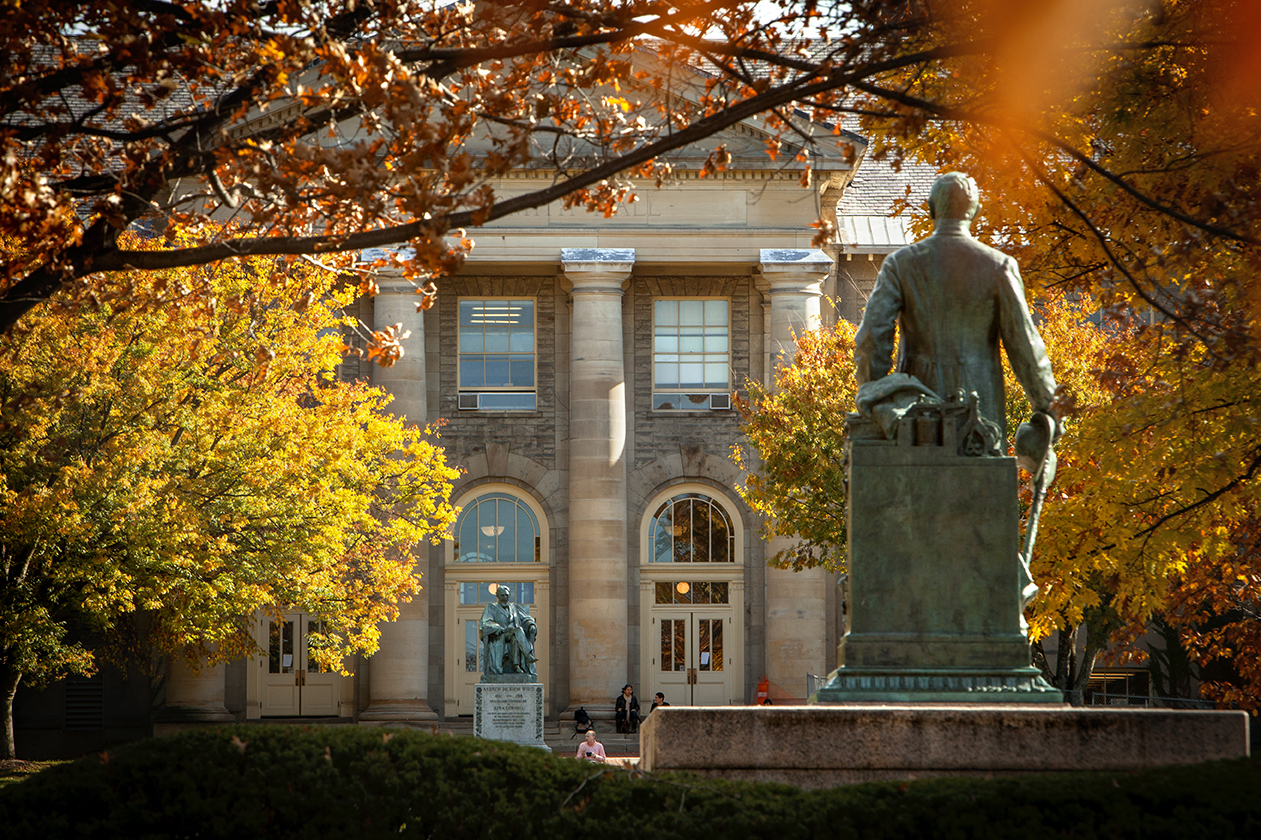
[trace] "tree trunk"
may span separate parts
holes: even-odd
[[[3,708],[4,733],[3,748],[0,752],[0,759],[17,759],[15,743],[13,716],[14,701],[18,685],[22,676],[21,672],[5,666],[0,666],[0,698],[2,698]]]

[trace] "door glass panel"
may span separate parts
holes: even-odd
[[[278,622],[273,620],[270,624],[269,633],[269,673],[293,673],[294,669],[293,654],[293,621]]]
[[[686,620],[662,619],[661,624],[661,670],[667,672],[685,670],[686,638]]]
[[[478,622],[474,620],[465,620],[465,672],[478,672],[478,650],[477,627]]]
[[[672,621],[674,625],[673,640],[674,646],[673,655],[673,670],[678,671],[684,671],[686,667],[686,650],[687,638],[686,634],[687,626],[687,621],[682,619]]]
[[[709,671],[711,662],[710,633],[710,619],[700,619],[698,622],[698,642],[699,664],[698,666],[700,671]]]
[[[312,635],[323,634],[325,629],[323,620],[308,620],[306,624],[307,632],[305,637],[307,656],[307,670],[311,673],[331,673],[331,669],[327,668],[322,668],[316,660],[311,656],[312,650],[310,639]]]
[[[711,636],[712,662],[711,670],[716,671],[722,671],[724,662],[723,645],[723,619],[712,619]]]

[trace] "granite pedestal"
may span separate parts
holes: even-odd
[[[952,435],[916,435],[909,430],[896,441],[854,439],[850,443],[848,524],[849,532],[849,627],[838,649],[838,667],[811,702],[978,702],[1063,703],[1062,694],[1044,681],[1030,663],[1028,640],[1022,626],[1018,491],[1015,458],[960,455]]]
[[[1243,711],[1182,711],[1153,709],[1075,708],[1016,704],[955,706],[918,704],[893,706],[707,707],[658,707],[641,725],[639,769],[654,771],[691,771],[702,775],[754,781],[775,781],[809,789],[870,781],[907,780],[937,776],[1002,776],[1088,770],[1126,771],[1244,757],[1249,754],[1249,718]]]
[[[474,737],[505,741],[550,750],[544,742],[543,686],[534,675],[522,674],[486,675],[475,685],[474,722]]]

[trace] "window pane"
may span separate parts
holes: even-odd
[[[712,602],[716,604],[728,604],[728,582],[724,581],[715,581],[710,584],[711,588]]]
[[[698,499],[693,502],[693,515],[691,540],[693,549],[693,562],[710,562],[710,550],[711,528],[710,524],[711,508],[710,504],[704,500]]]
[[[673,584],[673,595],[675,603],[682,604],[688,604],[692,603],[692,591],[690,583],[685,581],[680,581]]]
[[[707,604],[711,603],[711,584],[708,582],[692,582],[692,595],[694,604]]]
[[[464,388],[473,388],[485,386],[483,357],[475,356],[471,358],[462,358],[460,362],[460,386]]]
[[[523,357],[513,356],[510,361],[510,384],[514,387],[534,387],[534,361],[532,356]]]
[[[533,525],[523,508],[518,508],[516,519],[516,547],[515,558],[517,562],[535,562],[535,534]]]
[[[536,394],[532,392],[528,393],[503,393],[487,392],[481,394],[479,408],[484,411],[495,410],[520,410],[533,411],[536,407]]]
[[[654,339],[654,352],[659,353],[666,353],[673,354],[678,352],[679,346],[679,342],[677,333],[671,332],[667,334],[663,334],[659,327],[657,334]]]
[[[485,329],[485,346],[486,352],[505,353],[509,352],[510,342],[510,329],[506,326],[488,326]]]
[[[650,528],[650,538],[653,543],[652,549],[651,562],[672,562],[672,536],[671,532],[672,524],[672,511],[671,506],[668,502],[659,509]]]
[[[704,317],[706,325],[726,325],[728,322],[728,308],[729,302],[726,300],[706,300],[704,303]]]
[[[459,344],[461,353],[481,353],[484,349],[484,344],[483,335],[480,329],[472,328],[460,330],[460,337]]]
[[[711,521],[711,549],[710,562],[731,562],[730,538],[725,517],[720,510],[715,507]]]
[[[515,562],[520,560],[516,553],[517,547],[516,517],[517,513],[517,507],[514,501],[506,499],[500,499],[496,502],[497,508],[497,534],[498,550],[497,559],[501,562]]]
[[[699,300],[678,300],[679,312],[679,323],[686,325],[699,325],[704,323],[704,315],[703,302]]]
[[[532,353],[534,349],[534,341],[533,330],[514,327],[511,331],[510,336],[510,351],[514,353]]]
[[[467,300],[459,302],[459,322],[461,327],[471,326],[475,323],[475,315],[480,316],[481,306],[481,301],[476,301]],[[480,317],[476,319],[480,325]]]
[[[671,388],[678,387],[678,365],[670,363],[659,363],[654,366],[655,373],[654,376],[655,386],[661,388]]]
[[[658,300],[654,302],[654,320],[656,324],[670,326],[679,324],[678,315],[678,301],[670,300]]]
[[[679,342],[679,353],[701,353],[704,348],[704,339],[700,330],[696,329],[686,329],[680,331]]]
[[[512,301],[514,313],[514,324],[528,326],[533,326],[534,322],[534,309],[535,303],[531,300],[523,300],[519,301]]]
[[[511,384],[509,379],[510,373],[509,361],[507,356],[486,356],[485,373],[485,387],[506,387]]]
[[[703,365],[698,363],[680,363],[679,368],[679,383],[678,387],[685,388],[698,388],[702,387],[703,375]]]
[[[704,387],[709,388],[726,388],[728,384],[728,369],[726,363],[716,364],[708,363],[704,365],[704,372],[705,382]]]
[[[515,602],[522,605],[532,605],[534,602],[534,581],[516,583],[515,587],[516,591]]]
[[[459,530],[461,553],[458,559],[462,561],[474,561],[480,559],[477,555],[479,544],[477,522],[476,504],[465,508]]]
[[[728,337],[725,330],[718,334],[713,334],[711,329],[707,329],[704,339],[704,351],[708,354],[726,354],[728,350]]]

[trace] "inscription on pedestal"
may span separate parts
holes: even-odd
[[[483,683],[475,685],[474,732],[475,737],[508,741],[519,744],[543,747],[543,687],[541,683]]]

